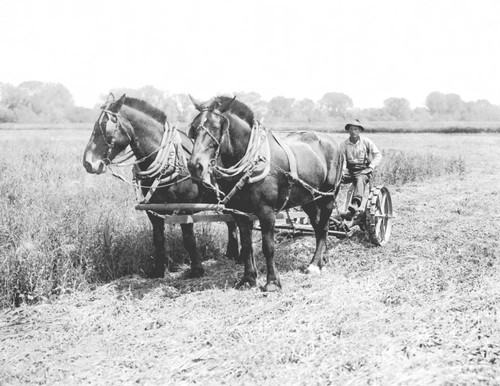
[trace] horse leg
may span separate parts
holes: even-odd
[[[189,223],[187,224],[181,224],[182,233],[183,237],[183,242],[184,246],[190,257],[191,263],[191,268],[188,276],[193,278],[203,276],[204,270],[202,265],[200,256],[197,250],[196,244],[196,240],[193,229],[193,223]]]
[[[228,232],[228,241],[226,255],[229,259],[235,260],[236,263],[243,263],[239,256],[238,245],[238,241],[237,226],[235,222],[229,222],[225,224],[227,224]]]
[[[152,272],[147,276],[153,278],[163,278],[166,266],[171,265],[167,261],[165,250],[164,220],[152,214],[148,213],[149,219],[153,227],[153,241],[155,252],[154,267]]]
[[[257,270],[255,260],[253,253],[252,239],[253,221],[251,221],[245,216],[234,216],[240,232],[241,250],[240,258],[244,264],[244,275],[235,288],[239,288],[247,284],[251,287],[255,287],[257,284]]]
[[[315,232],[316,242],[316,249],[312,259],[306,271],[308,274],[319,274],[323,266],[323,255],[327,248],[326,240],[329,228],[329,219],[333,209],[334,201],[328,198],[324,198],[308,204],[304,205],[303,208],[308,215]]]
[[[275,245],[274,235],[275,231],[275,219],[276,217],[274,211],[270,210],[263,216],[259,216],[262,235],[262,241],[263,253],[266,259],[267,277],[266,285],[261,289],[266,292],[275,292],[281,290],[281,285],[278,273],[276,268],[274,259]]]

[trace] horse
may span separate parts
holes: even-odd
[[[340,187],[344,157],[340,145],[326,133],[298,132],[279,137],[259,124],[250,108],[235,98],[219,96],[206,103],[201,103],[190,97],[199,114],[191,122],[188,135],[195,141],[188,167],[193,179],[204,180],[209,176],[218,184],[215,188],[226,195],[219,201],[237,212],[235,218],[240,229],[241,252],[240,257],[245,261],[244,274],[237,287],[248,285],[252,287],[257,285],[257,272],[249,230],[253,224],[243,213],[252,213],[259,219],[262,235],[262,248],[266,260],[267,276],[263,291],[280,291],[282,287],[274,258],[275,246],[274,237],[276,213],[285,209],[301,206],[308,216],[315,233],[316,248],[306,273],[319,274],[324,264],[323,256],[327,246],[326,241],[330,216],[335,205],[335,199]]]
[[[197,203],[207,200],[206,190],[192,180],[185,164],[192,150],[193,143],[184,132],[175,130],[168,122],[165,113],[142,100],[123,96],[117,100],[110,93],[95,124],[90,138],[83,155],[83,165],[87,172],[93,174],[105,173],[114,158],[130,145],[137,161],[133,162],[136,176],[140,179],[143,195],[148,203]],[[166,257],[165,249],[164,220],[161,216],[167,213],[147,211],[148,216],[153,228],[153,240],[155,252],[154,267],[149,276],[153,278],[164,278],[165,267],[176,270]],[[201,277],[204,271],[196,246],[196,242],[192,224],[181,224],[184,246],[190,257],[191,265],[188,277]],[[228,223],[228,242],[226,256],[238,260],[238,241],[235,223]],[[162,162],[158,161],[158,155],[162,153]],[[186,210],[182,213],[192,213]]]

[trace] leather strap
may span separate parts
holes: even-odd
[[[298,180],[298,176],[296,159],[290,147],[282,140],[276,135],[275,134],[271,132],[273,136],[276,141],[282,148],[285,152],[287,156],[289,162],[290,168],[290,174],[293,180]]]

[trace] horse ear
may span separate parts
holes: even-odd
[[[116,102],[114,106],[117,112],[118,111],[119,111],[124,103],[126,96],[126,94],[123,94],[121,98],[117,101]]]
[[[189,94],[188,93],[190,100],[191,98],[191,101],[196,109],[201,112],[201,111],[203,108],[202,104],[195,99]]]
[[[234,96],[231,100],[225,103],[224,106],[221,107],[220,112],[223,113],[229,110],[236,99],[236,96]]]
[[[113,93],[111,92],[110,92],[107,98],[106,103],[114,102],[115,101],[115,97]]]

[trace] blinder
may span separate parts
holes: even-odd
[[[127,137],[130,141],[132,140],[129,134],[125,128],[124,128],[119,115],[116,113],[106,109],[102,108],[101,114],[98,120],[98,124],[100,131],[102,137],[107,146],[103,161],[107,167],[111,163],[110,156],[112,151],[115,146],[116,138],[116,133],[121,130]],[[108,141],[108,133],[110,133],[111,141]]]

